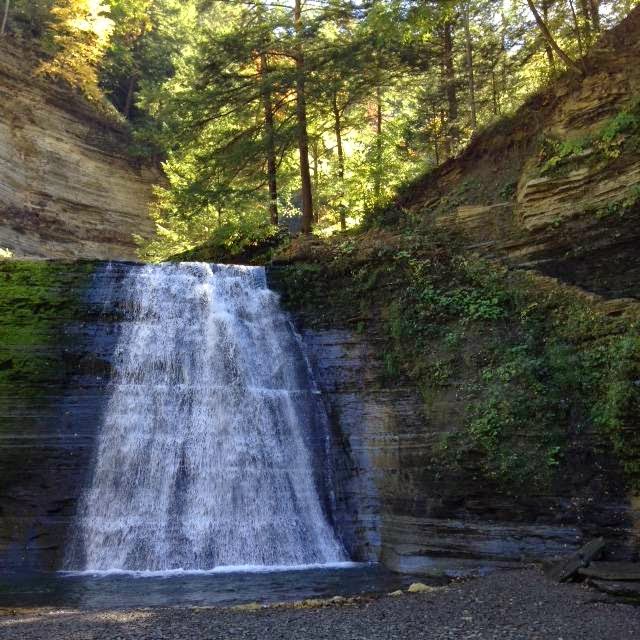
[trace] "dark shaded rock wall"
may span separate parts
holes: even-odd
[[[337,525],[355,560],[383,560],[389,567],[404,571],[466,573],[566,553],[590,536],[601,534],[625,544],[634,536],[630,506],[625,495],[595,490],[585,463],[583,475],[577,462],[574,486],[554,487],[540,494],[510,496],[476,480],[472,468],[455,475],[444,475],[433,463],[433,447],[442,433],[457,426],[463,409],[461,398],[441,396],[428,402],[411,385],[382,383],[383,355],[375,337],[342,328],[308,328],[299,318],[298,327],[330,418]],[[88,479],[94,442],[105,406],[112,354],[118,335],[121,310],[105,302],[113,298],[109,289],[120,286],[127,264],[0,262],[0,571],[53,570],[61,567],[77,501]]]
[[[59,569],[62,565],[68,531],[72,523],[77,500],[87,479],[94,441],[106,400],[106,387],[110,366],[110,358],[117,335],[117,326],[109,321],[110,315],[104,303],[108,290],[119,278],[118,268],[93,263],[0,262],[0,441],[0,571],[37,571]]]
[[[632,557],[640,547],[640,510],[624,479],[619,461],[603,443],[597,429],[568,429],[561,468],[544,482],[535,480],[514,483],[506,478],[486,473],[481,450],[469,446],[465,438],[449,439],[467,425],[477,375],[486,365],[486,345],[508,340],[511,324],[467,326],[453,378],[444,385],[435,380],[421,384],[387,365],[390,345],[385,333],[389,328],[374,319],[385,316],[384,296],[375,298],[377,306],[365,311],[353,297],[362,291],[349,284],[354,275],[333,275],[304,263],[270,268],[270,284],[283,294],[283,301],[293,312],[330,415],[336,456],[338,500],[344,514],[356,514],[341,525],[352,533],[354,559],[378,558],[393,569],[410,572],[465,574],[568,554],[593,536],[606,536],[610,557]],[[613,301],[603,301],[563,286],[565,296],[584,296],[595,309],[601,305],[613,313]],[[523,439],[530,438],[531,458],[541,465],[549,464],[535,452],[539,433],[525,431]],[[559,287],[552,279],[539,276],[535,279],[542,300],[546,287]],[[443,450],[443,441],[460,447],[459,456]],[[429,357],[438,358],[436,344]],[[351,294],[340,297],[342,287]]]
[[[360,334],[344,330],[300,329],[320,386],[326,398],[334,433],[334,442],[343,442],[334,449],[339,456],[347,455],[352,469],[338,478],[338,499],[356,513],[354,556],[358,559],[380,559],[392,569],[408,572],[446,573],[452,575],[474,573],[501,566],[511,566],[525,560],[538,560],[565,554],[576,548],[586,537],[601,532],[591,513],[589,526],[583,527],[570,504],[571,493],[506,497],[466,475],[455,477],[437,477],[429,467],[433,446],[442,431],[455,426],[456,401],[452,401],[433,415],[426,415],[424,402],[416,390],[409,387],[385,387],[380,384],[382,363],[373,344]],[[600,523],[609,539],[628,536],[630,527],[625,500],[621,495],[621,501],[599,506]]]

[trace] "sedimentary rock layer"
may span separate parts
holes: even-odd
[[[640,298],[640,259],[637,248],[640,237],[640,154],[637,131],[631,127],[605,139],[602,132],[615,130],[615,121],[624,110],[633,121],[640,96],[640,7],[617,27],[605,35],[586,61],[588,71],[584,77],[570,72],[530,99],[513,117],[498,122],[474,138],[464,152],[418,180],[398,198],[397,205],[469,237],[469,249],[519,268],[533,269],[608,298]]]
[[[157,171],[134,164],[127,156],[129,137],[125,129],[102,116],[79,96],[53,82],[33,75],[37,64],[24,50],[5,42],[0,47],[0,248],[8,249],[17,257],[60,258],[133,259],[135,255],[134,235],[148,237],[153,234],[153,225],[148,215],[148,207]]]
[[[637,513],[624,496],[606,493],[596,497],[580,468],[575,469],[577,487],[550,487],[548,491],[524,496],[510,496],[474,479],[474,469],[461,469],[457,475],[441,476],[430,467],[434,448],[441,435],[456,427],[464,409],[458,397],[442,398],[428,406],[415,388],[408,386],[383,387],[380,383],[383,364],[374,339],[351,331],[329,329],[302,329],[302,336],[328,406],[334,430],[334,455],[348,458],[351,466],[338,477],[338,499],[344,507],[342,513],[355,515],[353,522],[341,523],[342,528],[352,527],[350,538],[355,542],[350,552],[358,559],[379,559],[396,571],[456,575],[480,573],[493,568],[514,566],[523,561],[541,560],[570,553],[586,538],[603,534],[613,550],[619,542],[634,539],[632,513]]]
[[[52,570],[60,568],[79,496],[87,481],[96,436],[105,404],[111,358],[118,330],[101,294],[122,276],[117,266],[105,268],[89,263],[0,261],[0,573],[15,570]]]

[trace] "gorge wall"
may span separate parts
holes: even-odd
[[[550,485],[514,492],[485,477],[472,457],[456,470],[438,464],[438,443],[443,435],[462,428],[468,401],[465,389],[484,354],[477,333],[469,337],[476,350],[464,345],[466,363],[451,381],[421,390],[403,375],[389,376],[385,356],[388,345],[374,320],[367,329],[354,327],[354,315],[360,311],[353,296],[340,308],[329,297],[313,299],[314,318],[298,312],[295,319],[330,418],[332,462],[336,490],[337,524],[355,560],[380,560],[398,571],[464,574],[565,554],[593,535],[606,535],[611,550],[626,555],[638,543],[637,508],[631,503],[615,461],[606,451],[593,457],[581,438],[567,462],[569,472]],[[105,302],[114,298],[109,292],[123,282],[127,263],[0,261],[0,571],[50,571],[61,567],[79,498],[88,481],[112,372],[113,352],[121,327],[121,309]],[[269,269],[269,284],[287,295],[292,291],[285,281],[289,267]],[[494,327],[483,327],[501,340],[505,336]]]
[[[341,275],[330,269],[309,274],[307,264],[279,266],[271,271],[272,286],[283,293],[285,303],[293,312],[329,411],[333,432],[333,448],[339,473],[338,498],[345,506],[342,512],[357,515],[349,525],[358,543],[351,551],[358,560],[377,558],[396,571],[432,574],[464,575],[567,555],[593,536],[605,536],[611,558],[634,556],[640,545],[640,508],[625,484],[618,461],[594,429],[568,425],[562,463],[553,467],[554,479],[538,484],[534,478],[514,486],[507,479],[487,475],[480,451],[464,439],[475,403],[484,393],[481,380],[496,343],[511,341],[510,322],[467,324],[451,360],[441,338],[430,339],[428,358],[422,362],[431,373],[420,383],[401,371],[389,372],[390,342],[387,322],[389,309],[377,294],[353,288],[351,272]],[[535,450],[544,436],[544,426],[535,432],[523,434],[525,457],[529,445],[534,466],[542,472],[548,463]],[[442,442],[452,436],[460,439],[449,452],[443,451]],[[342,287],[350,290],[342,300],[336,300]],[[369,295],[374,299],[370,304],[361,300]],[[577,428],[585,431],[577,436],[573,431]]]
[[[480,133],[462,154],[409,185],[391,206],[370,216],[367,231],[346,236],[333,246],[319,241],[297,241],[278,255],[271,279],[298,321],[331,411],[336,437],[351,457],[352,473],[341,498],[359,505],[362,528],[377,531],[376,549],[387,566],[406,571],[463,573],[566,553],[591,537],[604,535],[612,557],[636,557],[640,551],[640,498],[622,468],[638,473],[640,456],[637,423],[640,413],[640,302],[640,45],[640,7],[604,38],[588,59],[586,75],[567,73],[513,114]],[[499,468],[519,446],[532,478],[513,487]],[[590,405],[579,389],[590,378],[616,378],[616,366],[624,367],[624,380],[598,382],[602,398]],[[488,286],[472,273],[476,263],[483,274],[495,270],[495,283]],[[609,411],[608,401],[623,398],[624,409]],[[548,469],[550,479],[537,485],[533,476]],[[500,452],[500,441],[511,428],[513,440]],[[614,451],[608,439],[613,431],[623,444]],[[585,366],[576,379],[569,372],[580,361]],[[558,445],[537,454],[552,437]],[[544,415],[555,401],[554,418]],[[498,465],[486,465],[492,455]]]
[[[130,137],[123,126],[115,124],[69,89],[34,75],[37,63],[26,50],[13,45],[6,37],[0,45],[0,248],[10,250],[15,257],[57,258],[134,259],[136,246],[133,236],[150,237],[154,232],[154,226],[148,215],[153,183],[160,179],[157,170],[134,164],[126,155]]]
[[[109,266],[90,262],[36,261],[0,261],[0,571],[47,571],[61,568],[78,499],[88,480],[95,440],[107,398],[106,385],[110,376],[111,358],[118,334],[117,310],[106,304],[110,288],[116,286],[123,276],[117,262]]]
[[[409,185],[396,201],[397,212],[403,211],[467,235],[469,251],[501,260],[512,267],[531,269],[608,298],[637,298],[640,294],[640,254],[637,250],[640,233],[640,70],[636,62],[640,56],[640,8],[636,8],[619,26],[604,35],[586,61],[586,74],[567,73],[528,101],[519,111],[478,134],[463,153]]]
[[[329,244],[318,240],[295,243],[278,258],[268,277],[294,315],[330,415],[341,529],[350,533],[352,555],[360,560],[380,558],[391,568],[407,571],[462,573],[565,554],[592,536],[605,535],[612,556],[637,557],[640,546],[640,498],[624,477],[624,465],[640,470],[639,399],[640,190],[639,185],[640,12],[639,8],[593,52],[584,78],[569,74],[528,102],[519,113],[478,136],[463,154],[411,185],[368,233],[348,235]],[[0,565],[4,567],[59,568],[70,522],[90,463],[117,331],[117,309],[104,309],[100,297],[86,297],[92,285],[97,292],[122,278],[117,268],[79,262],[0,264]],[[0,225],[0,246],[35,257],[132,256],[131,232],[140,233],[149,185],[108,142],[121,134],[104,124],[87,126],[85,107],[66,105],[67,93],[22,87],[16,52],[0,56],[0,82],[11,83],[10,109],[0,115],[0,203],[12,198]],[[470,411],[498,387],[510,410],[522,402],[528,415],[504,415],[514,433],[506,442],[550,476],[544,484],[525,481],[515,487],[487,470],[478,441],[468,441]],[[603,396],[602,419],[609,418],[607,399],[625,405],[604,429],[595,423],[587,397],[594,389]],[[500,269],[492,286],[460,276],[474,258]],[[500,434],[490,446],[501,447],[500,402],[485,426]],[[597,384],[571,376],[574,368],[593,358],[586,372]],[[405,340],[399,355],[412,366],[398,367],[393,344]],[[434,317],[411,316],[422,303]],[[559,446],[539,446],[550,433]],[[420,297],[402,297],[420,284]],[[7,112],[24,128],[8,126]],[[421,264],[424,281],[411,280]],[[25,129],[31,142],[14,140]],[[48,156],[47,176],[39,171]],[[2,160],[11,152],[20,162]]]

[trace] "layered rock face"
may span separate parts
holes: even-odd
[[[123,277],[118,264],[101,265],[92,263],[8,261],[0,264],[0,572],[49,571],[61,568],[78,498],[87,482],[97,433],[107,398],[107,386],[118,329],[115,311],[106,306],[107,291]]]
[[[616,488],[616,469],[607,469],[608,460],[576,460],[571,483],[528,495],[508,495],[474,477],[473,467],[445,476],[431,466],[434,446],[442,434],[462,422],[465,402],[452,387],[431,399],[428,407],[420,393],[409,384],[382,385],[383,357],[374,333],[367,335],[343,328],[306,328],[302,323],[300,333],[330,416],[332,463],[337,506],[335,523],[355,560],[379,560],[397,571],[464,574],[567,553],[588,537],[599,535],[628,544],[640,531],[634,532],[633,514],[639,515],[638,504],[630,505],[623,491]],[[122,309],[108,303],[111,289],[120,285],[126,272],[127,264],[8,261],[0,264],[0,518],[0,571],[51,570],[61,568],[78,499],[88,481],[97,433],[108,397],[113,353],[122,321]],[[277,288],[277,280],[272,271],[270,282]],[[603,476],[612,480],[598,488]]]
[[[571,483],[549,487],[546,491],[509,495],[480,479],[472,465],[455,474],[432,468],[433,452],[440,437],[464,421],[464,401],[454,392],[440,394],[427,406],[418,391],[409,385],[381,386],[383,362],[374,338],[343,329],[304,329],[300,331],[329,409],[333,430],[333,448],[338,474],[336,486],[342,514],[352,514],[353,521],[339,523],[352,542],[351,555],[358,560],[377,559],[396,571],[433,574],[466,575],[566,555],[594,536],[605,535],[611,552],[626,556],[640,541],[640,513],[617,484],[615,463],[605,456],[596,461],[576,458]]]
[[[365,318],[366,331],[354,331],[329,296],[315,303],[318,310],[334,309],[333,320],[320,322],[300,313],[300,328],[330,408],[336,440],[350,456],[351,474],[344,474],[339,498],[359,509],[360,554],[373,549],[389,567],[404,571],[465,573],[568,553],[591,536],[605,535],[612,555],[636,555],[640,546],[640,511],[637,497],[628,494],[615,458],[598,452],[586,433],[572,452],[567,482],[513,494],[483,477],[471,454],[456,474],[433,464],[438,441],[464,424],[468,407],[464,386],[474,383],[464,375],[481,367],[483,335],[467,340],[464,369],[449,386],[418,390],[408,384],[384,384],[384,345],[371,331],[376,319]],[[386,220],[391,226],[409,210],[428,234],[431,226],[448,228],[467,240],[463,254],[478,254],[517,269],[530,270],[543,298],[547,290],[559,287],[611,316],[634,310],[640,302],[640,149],[636,124],[606,140],[601,132],[615,129],[617,117],[625,111],[630,120],[640,117],[637,105],[640,98],[640,8],[605,38],[589,60],[591,71],[584,77],[569,75],[525,105],[520,113],[476,137],[465,153],[417,181],[402,194]],[[544,140],[553,141],[557,165],[549,171],[549,159],[542,156]],[[575,140],[575,149],[563,156],[560,144]],[[300,261],[322,261],[309,249]],[[297,260],[293,252],[282,263]]]
[[[587,61],[589,72],[583,77],[569,74],[529,101],[512,119],[498,123],[475,138],[464,153],[416,182],[398,199],[398,204],[468,236],[470,250],[505,261],[510,265],[534,270],[609,298],[640,297],[640,257],[636,249],[640,236],[640,150],[636,123],[626,128],[614,119],[626,110],[629,121],[637,122],[640,97],[640,9],[635,9],[623,23],[606,35]],[[555,149],[545,150],[545,141],[555,144]],[[555,165],[549,169],[548,157],[552,157]]]
[[[136,246],[133,236],[150,237],[155,230],[147,212],[153,184],[159,177],[155,170],[134,165],[127,157],[128,135],[124,129],[109,122],[78,96],[52,82],[34,76],[35,63],[23,50],[3,41],[0,53],[0,248],[9,249],[15,257],[117,259],[134,259]]]

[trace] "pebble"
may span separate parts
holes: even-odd
[[[183,607],[122,611],[68,611],[45,615],[27,611],[14,615],[5,611],[0,618],[0,640],[161,640],[350,640],[494,640],[638,640],[640,636],[640,607],[624,604],[598,592],[577,585],[552,583],[535,569],[499,573],[478,579],[455,583],[445,588],[431,589],[428,597],[382,597],[376,600],[347,598],[348,606],[338,606],[344,602],[331,599],[327,605],[313,608],[298,608],[292,606],[233,608],[195,608]]]

